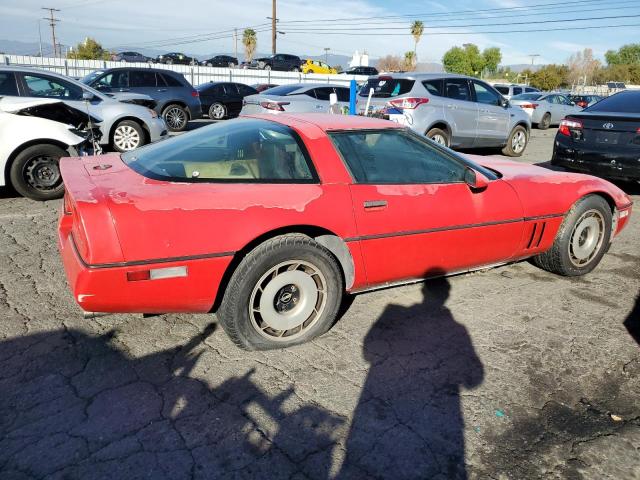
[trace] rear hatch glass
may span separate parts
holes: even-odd
[[[370,90],[374,89],[373,97],[378,98],[389,98],[409,93],[413,87],[415,80],[407,79],[400,79],[384,76],[386,77],[370,78],[367,82],[359,91],[359,96],[368,97]]]

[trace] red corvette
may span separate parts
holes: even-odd
[[[61,160],[61,170],[67,190],[59,223],[59,246],[73,296],[85,312],[216,312],[223,327],[236,344],[247,349],[278,348],[307,341],[325,332],[335,320],[343,294],[423,278],[430,270],[451,274],[532,257],[538,266],[561,275],[583,275],[596,267],[613,239],[630,219],[631,198],[606,180],[580,174],[564,173],[493,158],[468,159],[388,121],[359,117],[308,114],[247,117],[206,127],[132,152]]]

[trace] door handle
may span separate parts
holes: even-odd
[[[168,90],[166,89],[157,89],[158,92],[165,92]]]
[[[127,88],[120,88],[119,91],[122,92],[126,92],[131,91]]]
[[[388,205],[387,201],[383,200],[367,200],[369,201],[364,201],[364,207],[365,209],[378,208],[384,208]]]

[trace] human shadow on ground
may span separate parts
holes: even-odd
[[[127,354],[114,332],[96,337],[77,330],[63,330],[29,335],[0,342],[0,479],[41,478],[61,479],[216,478],[290,478],[297,473],[303,478],[328,479],[337,432],[344,421],[324,409],[299,401],[292,388],[267,392],[255,383],[253,369],[240,374],[216,374],[211,376],[222,379],[215,386],[194,378],[194,368],[202,355],[211,350],[202,347],[203,340],[213,331],[213,326],[181,347],[134,358]],[[211,368],[222,368],[219,363]]]
[[[449,479],[466,479],[464,429],[464,421],[460,403],[461,388],[474,388],[483,381],[483,366],[475,351],[466,328],[455,320],[451,312],[445,305],[450,293],[450,282],[443,277],[427,281],[423,285],[424,302],[408,307],[392,304],[387,307],[366,336],[363,349],[364,358],[370,363],[369,372],[355,412],[346,446],[346,457],[338,478]],[[432,277],[442,272],[432,271],[425,276]]]
[[[634,307],[627,317],[623,323],[629,333],[636,342],[640,345],[640,292],[636,299]]]

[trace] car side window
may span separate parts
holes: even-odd
[[[431,95],[438,96],[442,96],[443,80],[441,79],[434,80],[426,80],[422,82],[422,83],[425,88]]]
[[[499,94],[495,92],[486,85],[476,81],[473,81],[473,85],[475,93],[476,101],[479,103],[491,105],[498,105],[502,102]]]
[[[513,87],[513,96],[521,94],[523,90],[521,87]]]
[[[15,77],[14,73],[10,72],[0,72],[0,96],[4,95],[11,96],[19,96]]]
[[[224,89],[226,94],[228,95],[237,96],[238,94],[238,89],[236,85],[232,83],[227,83],[229,84],[224,84]]]
[[[151,71],[143,71],[139,70],[137,71],[135,70],[130,72],[130,78],[129,82],[131,87],[156,87],[156,77],[155,72]]]
[[[237,84],[237,87],[239,91],[240,95],[245,96],[256,94],[259,93],[254,89],[246,85],[242,84]]]
[[[318,179],[302,141],[289,127],[264,120],[242,120],[237,122],[220,124],[213,128],[201,129],[179,137],[170,143],[161,142],[123,156],[123,160],[133,169],[150,178],[198,182],[277,183],[317,183]]]
[[[322,88],[318,88],[314,89],[315,91],[315,95],[318,100],[325,101],[329,101],[330,99],[330,94],[333,93],[333,88],[324,87]]]
[[[82,96],[83,92],[82,88],[75,85],[56,78],[34,74],[23,75],[23,77],[27,91],[27,96],[53,98],[64,100],[82,100]]]
[[[167,74],[157,74],[160,76],[164,79],[168,87],[182,87],[183,85],[176,79],[171,75]]]
[[[447,79],[446,82],[445,96],[452,99],[467,101],[471,101],[471,94],[469,88],[469,82],[465,79]]]
[[[560,103],[564,105],[571,105],[571,101],[566,97],[562,95],[558,95],[559,103]]]
[[[337,88],[335,89],[338,97],[338,101],[343,102],[349,102],[350,100],[350,90],[347,88],[340,87],[342,88]]]
[[[329,135],[349,170],[355,183],[374,184],[412,184],[453,183],[462,182],[464,178],[465,166],[450,158],[426,140],[402,129],[388,129],[375,131],[364,131],[334,132]]]

